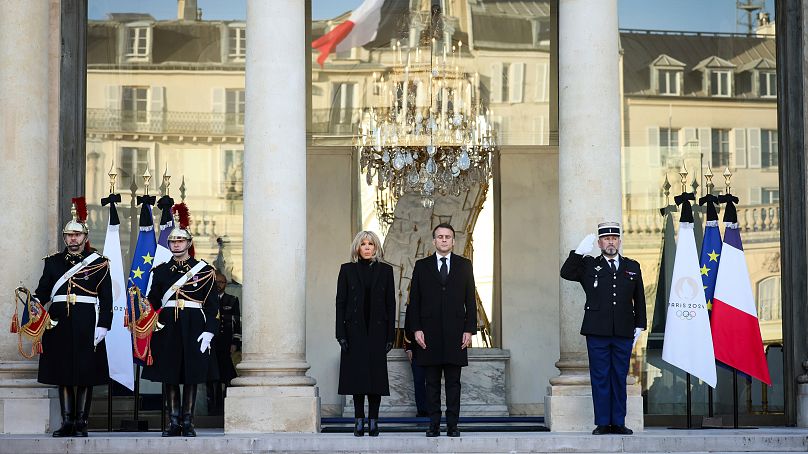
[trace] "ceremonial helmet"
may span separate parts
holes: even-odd
[[[73,198],[73,202],[71,208],[71,217],[73,218],[64,225],[62,233],[65,234],[78,234],[82,233],[86,235],[89,233],[88,229],[84,221],[79,219],[79,212],[77,206],[77,200]],[[85,210],[85,217],[86,219],[86,207]]]
[[[179,214],[175,211],[173,216],[174,220],[174,226],[170,233],[169,232],[168,241],[187,240],[190,242],[194,239],[193,238],[189,230],[186,228],[181,227]]]

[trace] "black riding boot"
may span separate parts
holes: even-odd
[[[92,386],[77,386],[76,391],[76,401],[77,417],[75,423],[75,431],[77,437],[88,437],[88,422],[92,398]]]
[[[169,424],[165,431],[162,434],[163,437],[171,437],[180,436],[182,433],[182,427],[180,423],[180,413],[181,409],[180,404],[180,396],[179,385],[165,384],[165,394],[166,406],[168,407],[169,419]]]
[[[186,437],[195,437],[196,433],[193,424],[193,420],[195,404],[197,392],[197,384],[185,384],[183,387],[183,403],[182,410],[183,414],[182,425],[182,435]]]
[[[63,420],[61,427],[53,432],[52,437],[72,437],[75,433],[75,424],[74,420],[75,416],[75,396],[73,386],[59,386],[58,389],[61,412]]]

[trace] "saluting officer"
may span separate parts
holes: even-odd
[[[159,265],[152,270],[152,279],[148,299],[154,310],[161,309],[158,320],[164,327],[154,332],[151,342],[153,365],[144,368],[142,375],[145,379],[165,383],[166,401],[169,412],[169,425],[162,436],[196,436],[193,424],[193,418],[198,384],[217,377],[215,364],[211,358],[210,346],[214,333],[218,331],[218,294],[214,287],[215,270],[205,262],[191,257],[189,253],[193,238],[187,228],[182,228],[175,217],[175,227],[168,236],[169,247],[173,257],[167,262]],[[180,407],[180,384],[183,384],[182,407]],[[180,411],[182,411],[182,419],[180,424]]]
[[[643,282],[639,263],[619,254],[621,243],[620,223],[615,222],[605,222],[598,225],[598,244],[601,254],[596,257],[585,255],[592,250],[595,234],[588,235],[568,257],[560,270],[561,277],[567,280],[579,282],[586,293],[585,312],[581,332],[586,338],[596,427],[592,433],[597,436],[610,433],[627,435],[633,432],[625,426],[626,406],[626,380],[633,345],[646,325],[646,312]]]
[[[72,219],[63,227],[63,239],[66,245],[65,250],[45,258],[44,270],[34,296],[43,304],[50,302],[49,313],[54,327],[45,331],[42,340],[43,350],[39,360],[38,381],[44,384],[57,385],[62,418],[62,426],[52,433],[54,437],[87,436],[87,426],[93,386],[108,383],[109,375],[104,337],[111,326],[113,316],[112,289],[108,260],[93,249],[85,249],[88,233],[87,225],[77,219],[75,204],[72,210]]]

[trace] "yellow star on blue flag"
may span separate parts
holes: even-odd
[[[719,258],[722,247],[722,242],[717,222],[708,222],[705,228],[700,257],[700,269],[708,310],[712,310],[712,301],[715,290],[715,285],[719,263]]]

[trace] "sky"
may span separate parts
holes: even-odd
[[[619,27],[624,28],[687,31],[718,32],[745,32],[745,29],[737,25],[736,8],[736,0],[618,0]],[[108,12],[147,12],[159,20],[173,19],[177,16],[177,0],[89,0],[89,17],[96,20],[105,19]],[[246,0],[198,0],[198,5],[203,11],[203,19],[242,20],[246,17]],[[363,0],[312,0],[312,15],[314,19],[328,19],[350,10],[361,4]],[[765,3],[765,9],[774,21],[774,0],[751,0]]]

